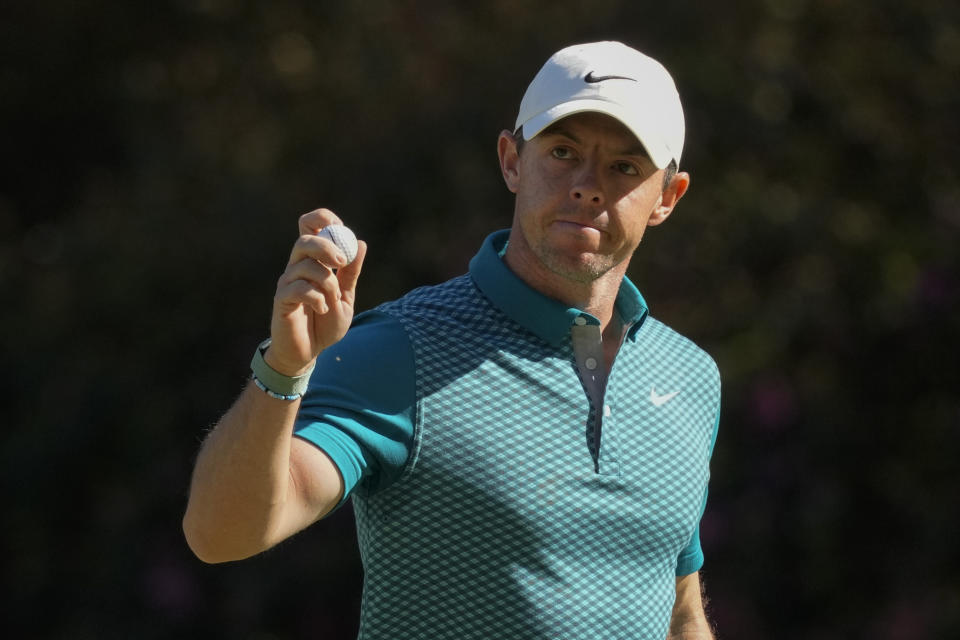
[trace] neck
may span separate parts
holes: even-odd
[[[627,260],[596,278],[583,281],[552,272],[532,256],[532,252],[517,250],[512,240],[504,256],[504,261],[513,272],[528,285],[542,293],[571,307],[582,309],[599,320],[604,339],[616,332],[618,342],[621,322],[615,311],[616,299],[628,264]]]

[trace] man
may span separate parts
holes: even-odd
[[[517,195],[512,229],[491,235],[470,264],[470,273],[434,287],[425,287],[353,319],[355,289],[367,246],[349,265],[335,245],[315,233],[340,219],[324,208],[304,215],[287,269],[278,282],[269,341],[255,353],[253,381],[204,443],[197,462],[184,527],[190,547],[209,563],[241,559],[267,549],[353,498],[365,575],[360,638],[711,638],[701,599],[699,531],[719,410],[719,378],[713,361],[697,347],[649,316],[644,300],[624,273],[646,229],[666,220],[689,185],[689,175],[677,171],[684,135],[683,114],[673,81],[661,64],[621,44],[607,42],[570,47],[549,58],[524,95],[515,131],[499,134],[498,154],[505,183]]]

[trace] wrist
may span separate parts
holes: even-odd
[[[290,365],[278,359],[276,355],[276,350],[271,348],[270,340],[267,340],[258,347],[261,351],[264,362],[272,369],[279,374],[289,377],[294,378],[310,374],[315,366],[315,361],[311,362],[304,366],[299,368],[295,365]]]
[[[251,362],[252,379],[256,386],[273,398],[291,401],[296,400],[303,396],[307,389],[314,364],[299,371],[297,375],[291,376],[282,373],[268,363],[265,357],[272,342],[268,339],[258,346]]]

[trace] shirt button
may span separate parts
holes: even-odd
[[[603,413],[605,417],[608,417],[612,415],[612,410],[610,406],[611,405],[604,405]]]
[[[593,370],[597,368],[597,359],[590,357],[585,360],[585,365],[589,370]]]
[[[585,326],[587,322],[585,318],[581,316],[579,316],[575,318],[574,323],[579,326]]]

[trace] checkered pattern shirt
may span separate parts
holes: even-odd
[[[648,315],[643,299],[627,279],[622,286],[616,307],[628,328],[605,386],[593,380],[599,346],[599,321],[583,311],[568,308],[527,287],[500,260],[507,234],[492,235],[471,263],[470,273],[437,286],[418,289],[378,308],[375,317],[406,335],[412,380],[394,371],[399,387],[409,382],[414,393],[408,408],[385,410],[388,434],[361,446],[357,473],[325,433],[349,434],[349,441],[362,441],[373,429],[346,424],[364,419],[340,406],[333,421],[324,418],[324,399],[308,398],[297,434],[332,452],[352,495],[365,574],[360,639],[664,639],[675,595],[675,577],[696,571],[702,563],[697,527],[705,502],[719,407],[719,377],[714,363],[700,348]],[[318,397],[331,396],[322,389],[336,382],[314,378]],[[409,432],[397,436],[397,425],[409,423]],[[377,447],[394,453],[371,454]]]

